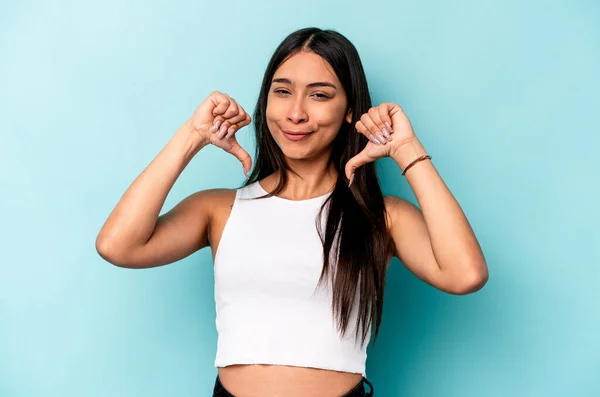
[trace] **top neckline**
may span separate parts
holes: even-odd
[[[270,197],[284,202],[293,203],[305,203],[317,201],[324,199],[332,193],[332,191],[329,192],[323,195],[312,198],[301,200],[293,200],[284,198],[274,195]],[[262,186],[258,180],[256,184],[259,189],[265,194],[269,194]]]

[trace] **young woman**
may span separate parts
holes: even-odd
[[[325,397],[373,395],[373,386],[365,379],[366,350],[374,324],[376,338],[381,321],[386,270],[394,255],[421,280],[450,294],[466,294],[479,290],[489,278],[485,259],[467,219],[433,165],[402,109],[394,102],[372,107],[365,75],[357,50],[345,37],[335,31],[306,28],[288,35],[275,51],[266,70],[254,115],[257,145],[255,167],[248,153],[237,142],[235,134],[252,121],[243,108],[229,95],[214,91],[178,130],[166,146],[129,187],[99,233],[96,244],[99,254],[114,265],[131,268],[146,268],[173,263],[209,245],[214,259],[218,341],[215,365],[218,369],[213,396],[248,396]],[[191,159],[210,143],[239,158],[246,174],[253,169],[245,185],[238,189],[214,189],[193,193],[168,212],[158,216],[171,187]],[[416,195],[421,209],[400,198],[382,195],[373,161],[388,156],[394,159]]]

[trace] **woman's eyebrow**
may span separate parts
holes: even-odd
[[[329,82],[314,82],[306,85],[308,88],[317,87],[331,87],[337,90],[337,87],[333,84]],[[291,85],[295,85],[290,79],[284,78],[277,78],[272,80],[272,83],[281,83]]]

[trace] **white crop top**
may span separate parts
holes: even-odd
[[[329,194],[308,200],[297,201],[274,197],[252,200],[268,193],[257,182],[238,190],[230,216],[224,228],[214,261],[216,320],[218,337],[215,368],[236,364],[273,364],[317,368],[363,374],[366,378],[366,348],[372,331],[369,326],[366,343],[361,347],[361,338],[355,339],[357,309],[353,309],[347,332],[342,338],[333,318],[331,284],[325,281],[317,287],[323,264],[323,249],[315,223],[320,207]]]

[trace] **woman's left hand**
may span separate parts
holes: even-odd
[[[417,138],[410,122],[402,109],[396,104],[387,102],[372,108],[366,113],[362,115],[360,119],[356,124],[356,128],[358,132],[366,136],[370,141],[362,151],[348,161],[345,168],[346,177],[351,180],[356,169],[363,165],[384,157],[392,157],[399,147],[417,140]]]

